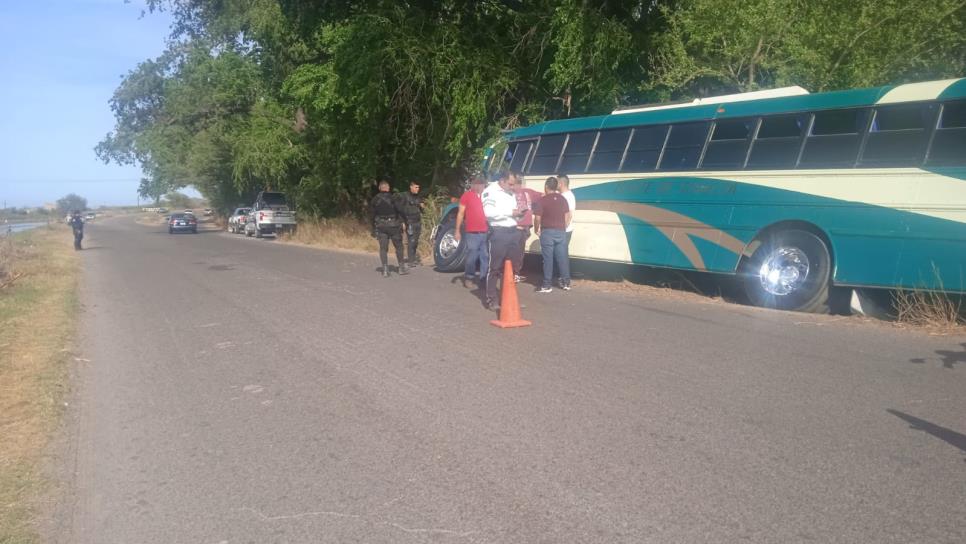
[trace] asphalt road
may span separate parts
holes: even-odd
[[[377,256],[316,250],[220,233],[174,235],[122,218],[90,225],[83,254],[81,342],[62,466],[64,502],[50,514],[50,541],[77,543],[406,543],[410,542],[793,543],[962,543],[966,534],[966,338],[938,338],[850,320],[776,312],[708,301],[576,290],[540,296],[525,288],[520,295],[532,328],[497,330],[475,296],[450,282],[453,276],[422,267],[407,277],[379,278]]]

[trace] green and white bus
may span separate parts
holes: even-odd
[[[832,286],[939,290],[961,294],[966,292],[966,78],[813,94],[795,87],[699,99],[692,102],[620,109],[609,115],[552,121],[514,130],[507,135],[505,152],[494,158],[492,170],[509,169],[523,173],[529,186],[540,189],[545,176],[567,173],[577,201],[571,257],[741,276],[751,301],[762,306],[807,311],[824,311]],[[452,246],[446,256],[447,220],[445,213],[437,235],[437,262],[443,269],[461,249]]]

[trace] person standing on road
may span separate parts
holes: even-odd
[[[517,258],[513,263],[514,277],[514,281],[518,283],[526,278],[520,274],[522,268],[524,256],[526,249],[526,243],[529,239],[533,222],[532,204],[537,201],[544,195],[536,191],[526,188],[524,178],[521,174],[514,172],[511,173],[514,192],[517,203],[517,208],[524,211],[523,216],[519,218],[517,227],[519,238],[519,251],[515,253]]]
[[[568,223],[565,231],[566,235],[566,247],[569,262],[570,245],[575,225],[573,219],[576,208],[576,202],[574,193],[570,189],[570,182],[569,177],[565,174],[557,174],[558,185],[558,189],[560,193],[567,201],[570,209],[571,217]]]
[[[485,180],[480,176],[474,176],[471,180],[469,189],[460,197],[454,236],[458,244],[463,237],[461,229],[465,223],[465,236],[467,247],[467,254],[462,281],[464,287],[471,286],[477,267],[477,261],[479,261],[479,284],[481,288],[486,281],[489,264],[489,254],[487,241],[488,231],[487,219],[483,210],[481,195],[486,185]]]
[[[372,234],[379,242],[380,258],[382,265],[382,277],[389,277],[388,258],[388,248],[390,239],[395,249],[397,259],[399,274],[404,275],[408,273],[403,255],[402,240],[402,231],[403,215],[396,200],[390,192],[390,186],[388,180],[381,180],[378,185],[378,193],[370,203],[370,209],[372,220]]]
[[[569,256],[569,248],[572,236],[574,230],[573,215],[576,209],[576,201],[574,193],[570,189],[570,182],[569,177],[565,174],[557,174],[556,177],[558,181],[558,187],[560,195],[566,199],[571,213],[571,218],[565,230],[566,234],[566,241],[568,253]]]
[[[418,254],[417,247],[421,233],[421,219],[422,211],[425,206],[423,199],[419,194],[420,187],[417,181],[414,180],[409,183],[409,191],[401,196],[402,211],[405,219],[407,238],[407,261],[409,266],[417,266],[421,265],[421,260]]]
[[[82,243],[84,226],[84,222],[79,210],[73,210],[68,221],[68,224],[72,229],[74,240],[74,250],[82,250]]]
[[[570,290],[569,256],[567,250],[565,229],[571,218],[571,213],[568,202],[558,191],[558,179],[554,177],[548,177],[545,183],[545,194],[540,200],[534,211],[535,217],[535,231],[540,236],[541,251],[543,262],[543,282],[537,293],[552,293],[552,282],[555,263],[560,276],[560,285],[563,290]]]
[[[497,182],[489,184],[481,195],[484,213],[489,224],[489,236],[488,240],[490,260],[485,289],[485,303],[488,308],[495,311],[500,308],[497,296],[497,282],[502,278],[505,260],[515,261],[517,253],[520,249],[517,221],[523,214],[523,210],[518,209],[516,198],[513,192],[512,179],[510,173],[503,173]]]

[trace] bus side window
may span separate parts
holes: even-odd
[[[845,109],[816,112],[812,130],[808,136],[800,163],[800,167],[822,168],[843,167],[851,167],[855,165],[861,140],[861,134],[864,132],[869,113],[869,109]]]
[[[696,167],[706,140],[710,126],[710,122],[701,122],[697,123],[688,123],[673,125],[659,166],[659,170],[688,170]]]
[[[778,169],[795,168],[801,146],[801,136],[808,123],[808,116],[804,114],[786,115],[763,117],[756,139],[753,143],[747,167],[758,169]]]
[[[621,163],[631,130],[629,129],[618,129],[601,131],[588,168],[588,172],[597,173],[610,173],[617,172]]]
[[[542,136],[537,146],[536,153],[532,161],[528,171],[529,174],[552,174],[556,171],[562,148],[566,138],[567,134],[551,134],[553,135]]]
[[[931,165],[966,165],[966,101],[944,102],[942,115],[933,139],[929,152],[927,163]]]
[[[597,132],[580,132],[570,134],[560,165],[557,170],[564,173],[583,173],[586,169],[591,150],[596,138]]]
[[[876,109],[874,117],[860,164],[864,166],[915,166],[921,164],[925,154],[929,133],[929,128],[934,124],[937,107],[935,104],[916,104],[882,107]]]
[[[741,120],[725,120],[717,121],[701,165],[701,169],[741,169],[744,165],[749,143],[749,137],[754,127],[754,121],[746,118]]]
[[[668,126],[643,126],[634,129],[628,147],[625,159],[621,168],[621,172],[642,172],[654,170],[659,158],[666,139]]]
[[[533,146],[533,141],[524,141],[520,142],[512,143],[508,149],[508,154],[512,154],[508,158],[510,171],[522,172],[527,158]]]

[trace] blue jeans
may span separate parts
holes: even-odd
[[[569,257],[566,240],[566,234],[564,230],[560,229],[542,229],[540,235],[541,252],[543,261],[543,287],[551,287],[554,269],[554,265],[556,264],[561,282],[566,285],[570,283]]]
[[[471,233],[467,232],[462,235],[463,239],[467,245],[467,254],[464,269],[464,274],[466,278],[471,278],[475,275],[477,262],[479,259],[480,280],[485,280],[489,266],[489,255],[487,241],[488,233]]]

